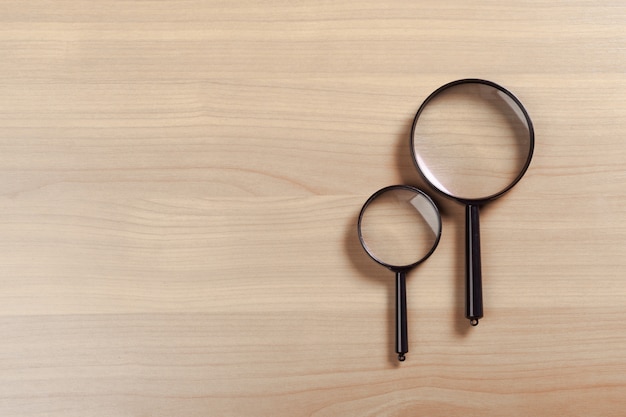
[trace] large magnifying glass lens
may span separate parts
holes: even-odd
[[[364,249],[372,259],[396,273],[396,350],[399,360],[403,361],[408,350],[406,307],[406,273],[431,255],[438,243],[441,233],[441,220],[437,207],[427,195],[414,187],[399,185],[383,188],[370,197],[364,205],[359,216],[358,225],[359,239]]]
[[[530,127],[518,104],[507,94],[491,85],[479,83],[461,83],[442,90],[430,98],[419,114],[419,122],[414,125],[413,136],[413,150],[417,165],[425,177],[440,191],[454,198],[469,200],[481,200],[494,197],[512,186],[524,171],[531,151]]]

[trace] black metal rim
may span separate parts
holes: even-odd
[[[456,201],[466,204],[471,204],[480,205],[499,197],[508,191],[519,182],[526,172],[531,162],[534,151],[535,141],[534,128],[529,115],[519,99],[507,89],[491,81],[474,78],[469,78],[453,81],[442,86],[437,89],[426,98],[418,110],[414,118],[411,131],[410,146],[413,161],[422,178],[434,189],[443,195]],[[424,173],[419,165],[415,151],[415,145],[414,136],[417,123],[421,114],[431,100],[443,91],[461,84],[481,84],[489,86],[498,90],[507,95],[518,107],[522,113],[526,121],[529,131],[529,151],[525,163],[517,177],[505,188],[491,195],[476,199],[463,198],[446,192],[437,187]]]
[[[368,255],[368,256],[381,265],[395,272],[407,271],[411,269],[424,261],[432,255],[439,243],[442,232],[442,221],[440,213],[437,206],[434,202],[431,197],[421,190],[415,187],[406,185],[392,185],[381,189],[372,194],[364,204],[359,214],[357,226],[359,240],[363,248]],[[399,266],[389,264],[376,257],[369,249],[362,234],[361,225],[363,216],[367,208],[376,198],[385,193],[397,189],[407,190],[425,197],[432,206],[437,215],[438,225],[438,229],[435,240],[429,252],[420,259],[412,264]]]

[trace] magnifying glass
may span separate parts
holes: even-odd
[[[411,150],[416,167],[429,184],[446,196],[466,206],[466,316],[474,327],[483,316],[479,224],[479,207],[499,197],[512,188],[522,177],[530,164],[534,147],[534,131],[530,117],[520,101],[510,92],[501,86],[489,81],[477,79],[464,79],[449,83],[437,89],[423,102],[414,119],[411,136]]]
[[[368,199],[362,208],[358,220],[358,235],[363,248],[372,259],[395,273],[396,277],[396,351],[399,361],[404,361],[408,348],[406,293],[406,273],[425,260],[433,253],[440,239],[442,226],[438,209],[430,197],[415,187],[400,185],[394,185],[379,190]]]

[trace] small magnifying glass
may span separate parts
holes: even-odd
[[[400,185],[394,185],[382,189],[373,194],[362,207],[358,220],[358,235],[363,248],[372,259],[395,273],[396,277],[396,351],[399,361],[404,361],[408,348],[406,293],[406,273],[428,258],[436,248],[441,235],[442,224],[438,209],[430,197],[415,187]]]
[[[477,79],[465,79],[449,83],[437,89],[423,102],[414,119],[411,136],[411,150],[416,167],[427,182],[444,195],[466,206],[466,316],[474,327],[483,316],[479,221],[479,207],[499,197],[512,188],[524,175],[531,161],[534,148],[534,131],[530,117],[520,101],[510,92],[501,86],[489,81]]]

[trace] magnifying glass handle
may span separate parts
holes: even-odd
[[[396,351],[398,355],[398,361],[405,361],[405,355],[408,351],[407,317],[406,296],[406,271],[396,271]]]
[[[470,324],[474,326],[478,325],[478,320],[483,317],[482,288],[481,263],[480,246],[479,219],[479,206],[468,204],[466,207],[466,318],[470,319]]]

